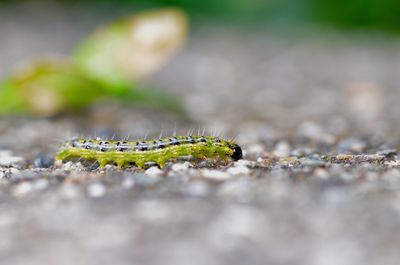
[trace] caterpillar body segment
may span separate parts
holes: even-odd
[[[145,164],[149,162],[153,162],[163,167],[167,161],[172,161],[178,158],[191,156],[198,159],[208,158],[213,159],[219,158],[225,160],[229,158],[234,160],[238,160],[242,158],[242,150],[238,145],[231,141],[212,136],[175,136],[171,137],[166,137],[155,140],[139,141],[108,140],[94,139],[85,139],[75,138],[66,142],[60,149],[56,157],[57,160],[81,159],[98,162],[100,168],[104,168],[106,164],[116,164],[120,169],[134,164],[140,168],[144,168]]]

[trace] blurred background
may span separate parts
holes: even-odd
[[[143,94],[126,96],[125,92],[120,93],[119,98],[129,98],[125,101],[136,103],[143,101],[152,108],[182,113],[197,125],[231,131],[229,124],[238,120],[244,124],[261,121],[284,128],[295,128],[305,121],[314,120],[343,124],[350,120],[350,125],[361,120],[361,126],[355,128],[369,132],[376,129],[376,124],[369,126],[364,121],[379,121],[383,114],[387,118],[398,116],[399,108],[393,93],[397,94],[399,64],[398,13],[400,5],[397,1],[358,0],[346,1],[313,0],[297,1],[286,0],[254,1],[166,1],[1,1],[0,8],[0,76],[23,80],[20,73],[12,74],[15,69],[48,55],[69,56],[78,61],[79,70],[83,68],[86,76],[94,64],[108,65],[107,57],[101,62],[87,63],[99,49],[88,43],[99,27],[141,11],[170,7],[177,7],[187,14],[190,25],[187,30],[185,22],[176,24],[182,34],[170,40],[177,40],[162,62],[140,74],[137,69],[147,69],[144,62],[152,61],[143,57],[143,62],[132,56],[132,61],[138,62],[136,66],[130,66],[131,76],[124,81],[125,86],[144,88]],[[88,75],[97,84],[91,85],[75,80],[78,85],[59,88],[62,95],[56,100],[55,96],[40,92],[26,92],[27,87],[20,89],[27,95],[39,95],[28,99],[14,100],[18,95],[9,93],[1,97],[16,104],[2,104],[5,114],[23,113],[35,116],[50,116],[74,109],[84,109],[89,106],[99,97],[111,97],[118,94],[113,78],[118,75],[119,70],[106,68]],[[79,101],[70,97],[77,91],[82,91]],[[8,90],[15,91],[24,86],[12,84]],[[106,85],[101,92],[96,91],[99,83]],[[57,105],[61,98],[68,99],[65,103]],[[155,88],[156,92],[146,92],[146,88]],[[383,130],[392,123],[379,126]],[[157,97],[157,91],[163,92],[163,96]],[[54,103],[47,106],[45,101]],[[106,54],[101,50],[96,54]]]
[[[190,21],[189,33],[182,29],[182,40],[168,59],[168,66],[163,63],[144,74],[144,78],[129,79],[129,85],[155,88],[164,91],[179,102],[194,122],[214,126],[208,117],[221,116],[229,122],[237,120],[278,120],[278,125],[297,123],[304,119],[314,119],[325,113],[344,115],[349,118],[352,114],[374,119],[386,110],[386,106],[394,97],[384,97],[397,88],[398,61],[399,3],[389,0],[339,1],[317,0],[295,1],[289,0],[271,1],[162,1],[50,1],[1,1],[0,8],[1,15],[0,76],[7,77],[14,68],[34,58],[57,54],[67,56],[80,49],[81,44],[99,26],[143,10],[170,7],[179,7],[187,13]],[[87,100],[77,103],[72,101],[61,106],[35,107],[24,111],[48,117],[70,108],[80,108],[90,104],[96,93],[87,88]],[[398,115],[397,107],[390,105],[388,115]],[[81,61],[86,61],[84,51],[75,56]],[[101,80],[107,82],[117,73],[113,72]],[[185,34],[189,34],[187,46],[179,52],[186,38]],[[131,72],[144,68],[143,63],[138,63],[138,67]],[[164,99],[156,99],[153,105],[159,105]],[[39,105],[47,100],[39,99],[34,104]],[[303,114],[308,117],[290,118]],[[67,99],[68,93],[60,96]],[[363,93],[361,100],[358,93]],[[19,97],[11,94],[10,98]],[[54,97],[48,96],[55,102]]]

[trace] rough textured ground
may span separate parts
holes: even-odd
[[[382,35],[281,33],[269,31],[262,34],[207,28],[195,31],[186,49],[167,67],[148,81],[148,85],[165,88],[181,98],[193,120],[191,124],[176,117],[138,108],[121,107],[115,104],[95,106],[83,117],[64,117],[48,120],[21,118],[1,118],[0,123],[0,264],[306,264],[317,265],[350,264],[398,264],[400,236],[400,161],[396,151],[400,146],[398,117],[399,111],[400,40]],[[144,172],[135,169],[119,170],[111,166],[101,170],[78,163],[53,164],[52,158],[60,141],[78,133],[126,136],[129,132],[133,138],[145,135],[157,136],[162,129],[165,135],[176,127],[183,133],[197,125],[234,136],[245,151],[244,160],[226,165],[207,162],[169,164],[163,171],[153,167]],[[76,29],[77,21],[68,17],[71,13],[54,7],[53,13],[61,19],[47,29],[39,26],[46,23],[39,18],[33,34],[29,22],[31,18],[14,20],[9,10],[2,11],[0,33],[8,42],[0,42],[0,75],[4,75],[8,65],[23,56],[47,51],[66,51],[73,45],[73,41],[98,20],[81,20],[82,28]],[[25,10],[12,9],[13,13],[21,16]]]

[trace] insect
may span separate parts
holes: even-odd
[[[56,157],[57,160],[80,159],[98,162],[100,168],[104,168],[105,164],[115,164],[120,168],[126,167],[133,164],[142,169],[143,169],[146,163],[152,162],[157,164],[162,168],[167,161],[176,160],[177,158],[191,156],[198,159],[213,158],[219,158],[224,160],[230,158],[236,161],[242,158],[242,150],[240,146],[231,141],[212,136],[192,136],[177,136],[161,138],[156,140],[136,141],[111,140],[93,139],[81,139],[77,138],[67,141],[60,149]]]

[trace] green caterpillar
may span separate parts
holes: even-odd
[[[126,167],[133,164],[142,169],[143,169],[146,163],[152,162],[157,164],[162,168],[166,162],[182,157],[191,156],[198,159],[213,158],[219,158],[224,160],[230,158],[236,161],[242,158],[242,150],[240,146],[231,141],[212,136],[172,136],[174,137],[162,138],[156,140],[138,141],[127,141],[92,139],[73,139],[65,143],[60,149],[56,157],[57,160],[80,159],[98,162],[100,168],[104,168],[105,164],[115,164],[120,168]]]

